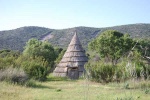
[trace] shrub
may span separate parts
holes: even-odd
[[[125,89],[129,89],[129,83],[125,83],[124,87]]]
[[[139,61],[140,62],[135,62],[135,67],[137,79],[138,78],[142,77],[141,76],[141,73],[143,69],[143,75],[145,72],[143,68],[145,67],[144,63],[143,63]]]
[[[121,62],[119,63],[115,66],[115,70],[114,81],[121,82],[119,81],[124,81],[130,78],[130,75],[126,68],[126,63],[125,62]]]
[[[98,61],[100,62],[95,62],[93,63],[89,62],[85,65],[86,69],[86,72],[90,74],[89,75],[93,81],[101,82],[105,82],[108,83],[106,82],[118,81],[116,82],[124,81],[130,78],[129,72],[126,70],[126,63],[122,62],[118,63],[117,65],[113,65],[110,63],[105,63],[102,61]]]
[[[43,86],[41,84],[37,84],[37,82],[35,80],[31,79],[27,81],[26,81],[24,85],[24,86],[33,88],[37,88]]]
[[[66,51],[67,50],[62,50],[61,53],[60,53],[55,61],[55,63],[59,63],[63,56]]]
[[[14,65],[14,62],[15,58],[11,56],[12,57],[8,57],[0,58],[0,69],[4,69]]]
[[[59,88],[60,89],[56,89],[56,92],[59,92],[63,90]]]
[[[11,67],[6,69],[0,70],[0,81],[7,81],[12,83],[23,84],[24,84],[24,81],[25,83],[28,79],[28,76],[27,75],[22,69],[14,68]]]
[[[16,61],[18,66],[19,65],[22,67],[29,77],[31,80],[31,78],[36,80],[43,81],[47,78],[46,77],[49,73],[51,67],[49,66],[53,65],[49,63],[43,59],[39,57],[33,58],[35,59],[28,57],[30,58],[28,58],[24,56],[21,57]]]
[[[145,94],[146,94],[150,93],[150,89],[145,89]]]
[[[22,67],[29,76],[29,78],[31,78],[37,80],[43,81],[47,78],[46,77],[50,71],[51,68],[53,68],[54,62],[57,56],[57,54],[54,54],[59,52],[59,49],[57,52],[57,50],[55,51],[52,45],[49,43],[45,41],[46,42],[42,42],[36,39],[30,39],[26,44],[25,49],[24,49],[22,57],[18,58],[16,62],[18,64]],[[60,50],[61,52],[61,49]]]
[[[86,69],[89,70],[90,75],[92,79],[93,80],[99,82],[103,82],[107,83],[113,81],[113,77],[115,73],[115,66],[101,62],[98,62],[94,64],[89,65],[91,64],[87,64],[86,67]]]
[[[139,79],[144,78],[146,81],[146,79],[149,80],[150,71],[150,67],[147,63],[146,65],[144,61],[134,61],[130,63],[130,66],[128,66],[130,72],[129,72],[131,75],[131,77],[135,77]]]

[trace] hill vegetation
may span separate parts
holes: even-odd
[[[23,51],[23,47],[24,47],[26,42],[31,38],[35,38],[40,40],[44,40],[48,39],[49,42],[54,46],[63,47],[61,48],[66,48],[70,41],[75,31],[78,33],[79,38],[81,41],[81,43],[85,49],[87,48],[87,44],[94,38],[98,36],[102,32],[109,29],[116,30],[122,33],[127,33],[133,38],[145,38],[150,37],[150,24],[132,24],[130,25],[126,25],[118,26],[103,28],[84,27],[77,27],[65,29],[60,30],[50,29],[48,28],[31,26],[27,27],[23,27],[12,30],[0,31],[0,49],[7,49]]]
[[[0,49],[5,49],[18,50],[22,51],[24,46],[25,46],[25,43],[31,38],[35,38],[39,39],[43,36],[48,34],[48,33],[52,31],[52,30],[47,28],[39,27],[29,26],[31,27],[23,27],[12,30],[5,31],[1,31],[0,34]]]

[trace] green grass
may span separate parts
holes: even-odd
[[[4,82],[0,82],[0,100],[150,100],[150,92],[149,87],[140,88],[140,86],[136,81],[135,83],[131,81],[127,83],[130,85],[128,87],[128,89],[124,88],[124,86],[126,83],[118,83],[120,84],[115,83],[103,84],[92,82],[87,81],[82,79],[73,81],[65,78],[55,78],[50,76],[46,82],[37,82],[35,81],[36,86],[27,87],[23,86],[15,85]],[[149,81],[147,82],[141,84],[150,84]],[[136,88],[133,87],[136,86]]]

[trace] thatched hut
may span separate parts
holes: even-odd
[[[54,76],[64,77],[68,77],[72,79],[78,79],[79,77],[80,76],[85,72],[84,65],[88,60],[88,59],[85,54],[85,50],[83,49],[78,37],[76,33],[75,34],[72,39],[67,49],[67,50],[64,55],[62,59],[58,65],[56,67],[53,73]]]

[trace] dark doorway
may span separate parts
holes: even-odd
[[[78,79],[79,77],[79,73],[78,68],[68,68],[68,73],[67,74],[70,79]]]

